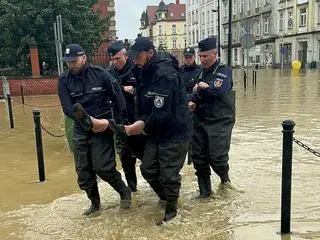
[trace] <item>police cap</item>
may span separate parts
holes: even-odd
[[[199,42],[198,44],[199,52],[203,52],[208,51],[214,49],[218,48],[217,47],[216,38],[214,37],[211,37],[204,39]]]
[[[155,48],[155,47],[152,41],[147,37],[139,37],[137,38],[136,38],[129,51],[128,50],[128,55],[133,58],[136,58],[141,52],[148,51]]]
[[[61,60],[64,61],[75,61],[80,56],[85,55],[85,52],[83,48],[78,44],[71,44],[66,47],[64,57],[63,56]]]
[[[189,48],[185,48],[183,52],[183,55],[186,56],[194,56],[195,54],[195,49],[191,47],[187,47]]]
[[[111,57],[114,56],[123,49],[125,48],[123,41],[119,40],[120,41],[117,41],[113,43],[107,48],[106,53],[107,55]]]

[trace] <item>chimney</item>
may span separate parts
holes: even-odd
[[[176,0],[176,4],[180,4],[180,0]]]

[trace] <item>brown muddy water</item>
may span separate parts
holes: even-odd
[[[133,239],[203,239],[226,240],[271,240],[284,239],[289,240],[312,239],[320,239],[320,158],[294,144],[293,150],[292,202],[291,225],[292,235],[279,236],[280,227],[281,205],[282,129],[281,122],[286,119],[292,119],[296,123],[294,136],[315,150],[320,151],[319,135],[320,87],[319,70],[309,71],[295,75],[289,71],[283,72],[279,70],[259,70],[257,76],[257,84],[255,88],[250,78],[245,89],[242,79],[242,74],[238,69],[235,73],[237,120],[234,130],[230,155],[231,174],[232,180],[241,190],[240,192],[221,189],[216,176],[212,175],[214,194],[211,199],[199,201],[195,199],[197,192],[197,184],[192,166],[185,165],[182,171],[182,184],[179,217],[171,223],[161,227],[155,226],[154,222],[162,217],[163,211],[158,205],[156,197],[142,177],[137,166],[139,177],[139,192],[133,196],[133,207],[127,211],[119,209],[119,196],[103,181],[99,183],[103,210],[100,216],[93,218],[86,218],[80,214],[90,204],[85,195],[77,186],[72,155],[69,151],[65,138],[55,138],[43,132],[43,140],[46,176],[46,182],[38,183],[37,161],[32,113],[32,107],[22,105],[13,100],[15,128],[10,130],[5,102],[0,103],[0,239]],[[42,124],[53,133],[60,134],[64,132],[64,120],[60,107],[44,107],[59,104],[57,96],[26,96],[26,103],[40,107]]]

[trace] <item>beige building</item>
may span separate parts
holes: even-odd
[[[145,11],[142,13],[140,21],[141,23],[140,31],[142,35],[146,37],[150,37],[154,43],[158,51],[167,51],[177,56],[180,61],[182,57],[182,52],[186,45],[186,38],[185,29],[186,27],[185,4],[180,4],[180,0],[177,0],[173,3],[166,4],[163,0],[161,0],[158,6],[147,6]]]

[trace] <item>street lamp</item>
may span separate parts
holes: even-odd
[[[228,28],[228,66],[231,66],[231,59],[232,53],[231,55],[232,47],[232,28],[231,30],[232,24],[231,25],[232,21],[232,0],[229,0],[229,11]]]
[[[218,4],[217,9],[212,9],[212,12],[217,12],[218,22],[218,37],[217,35],[218,41],[218,47],[217,45],[218,51],[218,57],[221,58],[220,53],[220,0],[218,0]]]

